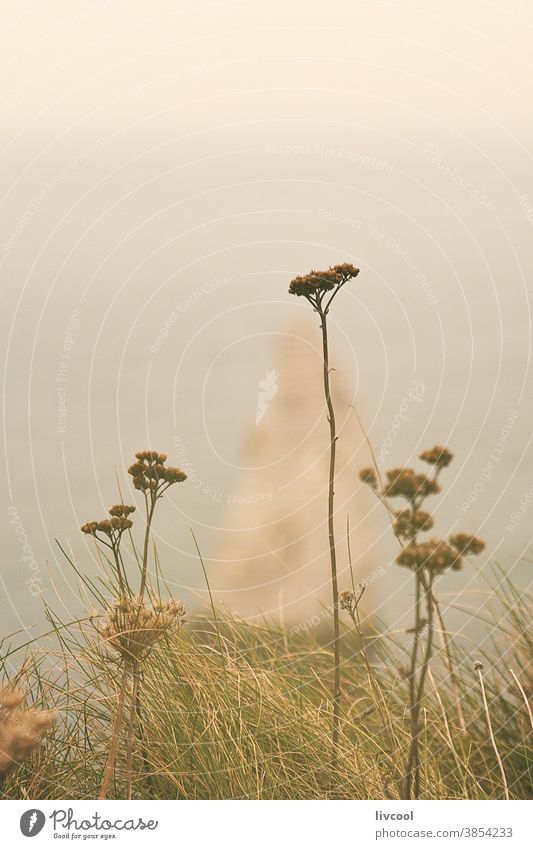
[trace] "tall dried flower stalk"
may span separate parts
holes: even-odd
[[[136,717],[139,712],[139,685],[142,664],[154,646],[169,630],[181,626],[185,611],[181,602],[170,601],[166,602],[151,597],[150,606],[145,604],[144,599],[148,586],[148,559],[150,536],[157,502],[173,484],[186,480],[186,474],[179,468],[166,466],[167,455],[156,451],[146,450],[135,453],[136,460],[128,470],[133,479],[134,488],[144,494],[146,515],[139,595],[134,597],[128,581],[121,554],[122,536],[133,524],[129,517],[135,510],[135,506],[118,504],[109,509],[110,519],[88,522],[81,527],[82,532],[92,536],[111,550],[118,579],[118,597],[108,610],[103,625],[97,624],[98,616],[93,617],[96,630],[107,646],[118,653],[122,674],[111,732],[109,749],[98,798],[107,798],[116,763],[120,734],[128,698],[126,764],[126,798],[132,798],[132,769],[133,735]]]
[[[372,671],[362,627],[359,609],[359,605],[366,588],[362,583],[355,585],[352,578],[352,589],[341,591],[339,595],[339,603],[340,609],[346,612],[350,618],[355,629],[359,642],[360,650],[360,654],[363,659],[369,687],[374,692],[377,707],[381,720],[383,729],[387,728],[387,725],[382,708],[382,703],[383,695]],[[351,553],[349,556],[351,561]]]
[[[157,502],[172,485],[186,480],[187,476],[180,468],[166,466],[167,454],[155,451],[145,450],[136,453],[136,462],[127,470],[133,479],[133,484],[135,488],[143,493],[145,503],[146,519],[141,574],[141,581],[139,593],[141,600],[145,595],[147,579],[149,542],[152,523]]]
[[[108,511],[111,518],[97,521],[88,522],[81,526],[81,531],[86,534],[92,536],[99,542],[111,550],[117,575],[119,591],[121,595],[125,595],[127,582],[120,550],[123,533],[131,528],[133,523],[129,517],[136,509],[134,505],[115,504]]]
[[[339,600],[334,525],[334,491],[337,435],[334,409],[331,397],[327,318],[332,302],[339,291],[347,282],[358,275],[360,270],[349,264],[338,264],[325,271],[312,271],[307,275],[295,277],[289,285],[289,293],[305,297],[319,317],[322,336],[323,360],[323,381],[330,435],[330,454],[328,488],[328,501],[327,514],[334,625],[334,668],[332,737],[333,761],[336,762],[339,736],[341,685]]]
[[[185,614],[182,602],[154,600],[151,607],[147,607],[139,597],[133,598],[119,598],[106,614],[104,623],[100,626],[95,622],[96,630],[107,646],[117,652],[123,666],[123,671],[111,736],[110,747],[98,798],[103,799],[107,798],[117,756],[120,732],[127,698],[129,694],[129,706],[127,732],[126,770],[127,781],[126,798],[131,798],[132,788],[132,757],[133,731],[138,705],[138,690],[141,665],[155,645],[170,631],[181,626]]]
[[[445,447],[437,446],[421,453],[419,458],[433,467],[433,475],[417,474],[412,468],[397,468],[387,472],[387,481],[380,485],[374,468],[362,469],[360,479],[374,491],[380,500],[388,503],[389,498],[402,498],[407,506],[394,513],[393,531],[403,547],[395,562],[413,571],[415,581],[414,625],[409,631],[412,636],[408,681],[409,691],[410,741],[403,791],[405,799],[420,798],[420,743],[421,729],[420,718],[429,666],[433,654],[434,614],[437,604],[434,592],[434,583],[437,577],[449,569],[457,571],[462,569],[464,556],[481,554],[485,544],[474,536],[463,533],[453,534],[448,541],[436,538],[421,542],[418,536],[433,529],[433,517],[422,508],[428,496],[441,492],[438,480],[441,471],[449,465],[454,457]]]

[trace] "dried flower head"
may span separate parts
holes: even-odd
[[[121,533],[131,528],[133,524],[131,520],[130,520],[125,517],[112,517],[111,522],[112,529]]]
[[[450,543],[460,555],[478,555],[485,549],[485,543],[475,536],[464,533],[456,533],[448,539]]]
[[[341,263],[333,266],[332,269],[340,280],[343,282],[346,282],[354,278],[358,275],[360,270],[349,263]]]
[[[349,280],[356,277],[360,270],[349,264],[345,263],[336,265],[324,271],[311,271],[309,274],[295,277],[291,282],[289,288],[289,293],[299,296],[305,296],[312,300],[317,301],[327,292],[335,290],[339,288]]]
[[[136,507],[132,505],[116,504],[109,509],[109,514],[113,517],[125,517],[136,511]]]
[[[445,447],[437,445],[430,449],[424,451],[419,455],[421,460],[438,468],[446,468],[451,462],[454,456]]]
[[[412,501],[417,498],[424,498],[432,494],[440,492],[440,487],[437,482],[421,474],[416,474],[413,469],[407,468],[402,469],[395,469],[387,471],[387,477],[388,481],[384,490],[384,495],[391,497],[403,497],[407,500]]]
[[[456,550],[442,540],[432,539],[422,543],[411,543],[402,550],[396,560],[397,564],[416,570],[423,568],[436,574],[441,573],[449,568],[456,570],[462,569],[461,559]]]
[[[141,660],[165,634],[183,624],[185,612],[183,603],[172,600],[168,601],[156,600],[150,608],[139,598],[122,597],[117,600],[108,611],[103,626],[95,626],[101,637],[119,653],[124,661]]]
[[[20,692],[9,687],[2,687],[0,690],[0,715],[4,716],[7,715],[22,703],[24,696]]]
[[[140,461],[144,463],[145,462],[153,462],[158,460],[159,456],[159,452],[149,450],[140,451],[135,454],[136,458]]]
[[[159,496],[163,490],[176,483],[186,481],[187,475],[181,469],[174,467],[166,467],[167,454],[149,450],[136,452],[136,462],[127,470],[133,479],[133,485],[139,491],[152,493],[154,498]]]
[[[476,671],[481,670],[483,670],[484,667],[482,662],[480,661],[475,661],[474,664],[474,668]]]
[[[355,603],[355,595],[353,591],[349,590],[344,590],[339,595],[339,602],[341,609],[350,611],[353,611]]]
[[[53,723],[55,715],[52,711],[37,711],[33,710],[21,711],[16,710],[22,702],[23,696],[9,687],[0,688],[0,780],[5,779],[9,772],[40,747],[43,737]]]
[[[81,526],[81,531],[86,534],[94,536],[102,542],[106,542],[97,536],[98,533],[103,534],[109,541],[107,545],[113,548],[118,547],[122,534],[127,530],[132,527],[133,522],[127,517],[136,510],[135,506],[130,505],[116,504],[109,509],[110,519],[88,522]]]
[[[377,477],[375,470],[371,467],[367,467],[360,470],[359,477],[361,481],[369,486],[373,489],[376,489],[378,484]]]
[[[167,467],[165,471],[165,480],[170,484],[178,482],[182,482],[186,480],[187,476],[182,470],[176,467]]]
[[[348,612],[353,619],[358,606],[360,601],[365,591],[366,587],[365,583],[358,583],[354,590],[345,590],[339,594],[339,605],[341,609],[348,611]]]
[[[433,519],[429,513],[421,510],[412,511],[408,509],[395,512],[396,519],[394,523],[394,529],[396,534],[401,537],[410,538],[418,533],[430,531],[433,526]]]

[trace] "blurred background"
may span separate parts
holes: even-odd
[[[358,469],[370,460],[356,412],[384,469],[414,463],[421,449],[445,443],[457,457],[443,476],[445,490],[434,502],[438,531],[469,530],[487,540],[486,558],[441,580],[439,590],[453,625],[477,636],[473,617],[487,595],[484,573],[492,559],[523,587],[529,586],[533,490],[530,291],[533,215],[531,36],[533,12],[526,1],[458,3],[344,0],[322,3],[140,0],[4,2],[1,25],[1,332],[3,365],[3,551],[0,594],[2,632],[40,633],[43,627],[42,598],[67,618],[83,608],[72,570],[55,544],[58,539],[84,572],[96,572],[94,551],[79,531],[80,523],[102,517],[119,494],[141,506],[126,473],[136,450],[153,447],[187,470],[190,480],[172,489],[155,522],[158,550],[171,589],[192,608],[204,602],[204,581],[191,534],[193,528],[220,603],[253,618],[274,614],[296,623],[320,614],[328,598],[325,514],[327,427],[320,388],[319,327],[307,303],[286,293],[291,277],[340,262],[354,263],[362,273],[342,291],[331,312],[331,360],[342,431],[337,516],[342,569],[346,569],[345,527],[349,515],[357,579],[369,579],[368,605],[395,630],[409,623],[410,576],[394,564],[396,548],[385,513],[358,481]]]

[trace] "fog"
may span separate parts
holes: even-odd
[[[97,567],[78,525],[101,515],[130,485],[126,471],[136,450],[155,447],[192,472],[190,481],[173,488],[155,526],[160,557],[172,590],[194,608],[205,588],[190,531],[194,530],[212,576],[223,586],[224,548],[248,455],[242,450],[256,425],[258,386],[275,364],[281,336],[305,315],[319,337],[308,307],[286,293],[291,276],[338,262],[353,262],[362,272],[340,295],[331,312],[331,358],[350,391],[376,452],[390,441],[382,468],[413,463],[420,449],[446,443],[456,456],[436,505],[437,529],[474,531],[488,542],[484,567],[493,559],[524,588],[530,584],[529,541],[533,512],[530,278],[532,261],[533,194],[530,48],[533,14],[526,2],[490,3],[336,2],[68,2],[3,4],[1,95],[1,267],[4,418],[2,632],[43,627],[42,598],[67,615],[78,615],[81,605],[74,574],[57,547],[56,538],[91,575]],[[366,554],[365,569],[386,566],[387,578],[374,589],[380,614],[400,628],[408,576],[394,564],[395,546],[380,508],[363,492],[359,508],[375,541]],[[475,606],[487,588],[473,565],[441,585],[449,605]],[[414,381],[424,387],[420,401],[410,403],[399,426],[396,417]]]

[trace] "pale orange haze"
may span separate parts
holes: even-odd
[[[470,618],[459,611],[485,591],[486,562],[492,557],[525,588],[532,576],[528,553],[533,518],[531,336],[533,170],[531,45],[533,9],[528,2],[384,0],[268,0],[112,0],[5,1],[0,26],[0,259],[3,384],[3,552],[0,593],[2,632],[46,629],[39,592],[66,619],[85,609],[72,569],[58,549],[57,538],[91,577],[99,567],[79,525],[103,517],[120,494],[142,507],[126,471],[138,449],[166,451],[170,463],[186,465],[190,479],[172,490],[158,512],[155,531],[160,562],[172,591],[192,611],[205,602],[205,582],[191,534],[192,527],[221,600],[252,614],[281,609],[295,622],[321,611],[329,596],[325,502],[328,438],[318,358],[320,331],[308,305],[286,291],[293,276],[347,262],[362,271],[339,295],[330,313],[330,353],[342,431],[336,516],[342,584],[346,585],[345,521],[349,511],[359,579],[385,569],[368,590],[374,612],[398,630],[410,626],[411,575],[393,563],[398,550],[382,507],[357,482],[358,467],[369,460],[349,407],[353,400],[384,469],[416,463],[420,450],[444,443],[456,456],[442,476],[443,494],[432,500],[438,535],[464,530],[487,540],[486,555],[460,573],[439,579],[439,593],[452,631]],[[234,504],[251,490],[272,495],[270,501]],[[298,336],[298,369],[285,367]],[[269,401],[274,369],[279,372],[278,391]],[[133,532],[143,534],[139,509]]]

